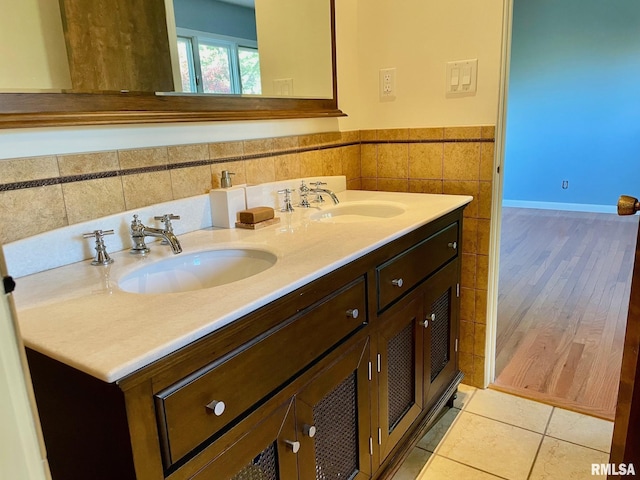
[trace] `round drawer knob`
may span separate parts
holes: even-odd
[[[313,438],[315,436],[316,432],[316,427],[313,425],[304,424],[303,429],[303,433],[307,436],[311,438]]]
[[[213,413],[217,416],[221,416],[224,412],[226,407],[224,402],[222,401],[213,400],[213,401],[206,405],[207,410],[208,410]]]
[[[346,311],[347,316],[354,319],[357,319],[359,315],[359,310],[356,308],[352,309],[350,309]]]
[[[455,250],[456,248],[457,250],[457,242],[453,241],[455,242],[450,242],[448,243],[448,247],[449,247]]]
[[[433,312],[430,316],[431,321],[435,321],[436,319],[436,314],[434,313]]]
[[[288,448],[290,448],[293,453],[297,453],[299,451],[300,447],[300,442],[296,441],[285,440],[286,445],[287,443]]]
[[[395,286],[399,287],[399,288],[403,286],[403,279],[401,278],[397,279],[393,279],[391,283]]]
[[[429,324],[429,323],[428,319],[426,319],[422,322],[420,322],[420,325],[424,327],[424,328],[428,328]]]

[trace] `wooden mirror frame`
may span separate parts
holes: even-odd
[[[151,93],[0,93],[0,128],[44,127],[90,125],[219,121],[336,117],[345,115],[337,107],[336,43],[335,32],[335,0],[329,0],[330,6],[333,95],[332,99],[274,98],[246,97],[227,95],[214,96],[158,95]]]

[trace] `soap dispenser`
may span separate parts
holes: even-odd
[[[235,173],[227,171],[228,170],[223,170],[221,173],[221,183],[220,181],[221,188],[228,188],[232,187],[232,184],[231,175],[235,175]]]

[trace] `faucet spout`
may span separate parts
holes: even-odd
[[[334,204],[338,204],[339,200],[333,191],[323,188],[314,188],[309,191],[318,195],[324,193],[330,196]]]
[[[172,231],[168,229],[159,229],[145,226],[138,218],[138,215],[134,215],[133,221],[131,223],[130,230],[133,243],[133,246],[130,253],[140,255],[145,255],[149,253],[149,249],[145,243],[145,237],[149,236],[164,239],[170,246],[174,254],[178,254],[182,252],[182,248],[179,241]]]
[[[180,243],[178,239],[173,232],[165,230],[149,227],[143,226],[142,232],[144,236],[149,236],[163,239],[167,241],[171,248],[174,254],[178,254],[182,252],[182,248]]]

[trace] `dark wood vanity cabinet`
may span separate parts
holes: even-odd
[[[147,480],[219,480],[253,478],[280,479],[389,478],[444,405],[451,400],[462,377],[457,360],[460,261],[458,247],[461,243],[462,208],[408,233],[113,384],[107,384],[35,352],[28,352],[34,385],[41,417],[47,446],[54,480],[117,478]],[[108,422],[98,417],[102,411],[109,411]]]

